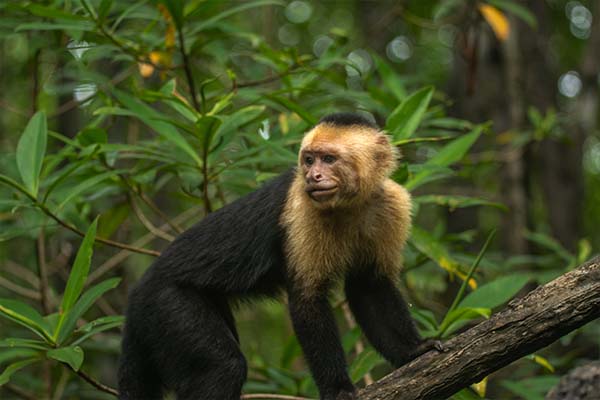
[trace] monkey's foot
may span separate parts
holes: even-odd
[[[432,339],[428,339],[419,344],[415,351],[412,353],[412,357],[415,358],[432,350],[435,350],[439,352],[443,352],[447,351],[447,347],[439,340]]]

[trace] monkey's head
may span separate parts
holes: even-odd
[[[303,139],[299,155],[299,172],[304,180],[304,190],[315,206],[322,209],[357,205],[370,199],[396,167],[397,151],[391,144],[387,136],[368,120],[358,115],[342,113],[325,116]]]

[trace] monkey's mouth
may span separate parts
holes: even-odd
[[[310,186],[306,188],[306,191],[311,198],[317,201],[323,201],[328,199],[334,195],[338,191],[338,187],[335,185],[331,186]]]

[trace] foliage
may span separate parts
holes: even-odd
[[[447,338],[490,314],[532,282],[544,282],[588,257],[591,245],[583,240],[579,254],[572,254],[550,236],[541,232],[527,232],[527,238],[544,250],[536,255],[505,256],[498,244],[488,252],[484,233],[494,228],[508,211],[495,194],[495,168],[470,159],[474,148],[493,145],[495,139],[490,122],[474,123],[450,116],[448,97],[435,86],[434,72],[410,70],[383,58],[372,49],[358,51],[355,30],[334,26],[320,35],[320,48],[298,38],[297,45],[280,46],[253,21],[285,15],[300,22],[278,26],[279,36],[311,31],[308,21],[290,11],[291,4],[276,0],[257,0],[244,2],[79,0],[75,1],[1,2],[0,41],[10,50],[6,71],[28,89],[16,88],[3,81],[17,111],[1,120],[5,132],[19,132],[6,137],[0,177],[0,263],[14,266],[0,276],[0,313],[8,323],[0,328],[0,385],[11,384],[31,392],[34,397],[99,398],[83,381],[61,373],[61,365],[77,372],[87,368],[97,380],[114,385],[115,376],[103,374],[102,365],[115,365],[127,285],[135,281],[159,251],[182,230],[294,164],[301,135],[325,113],[341,110],[357,110],[382,125],[405,156],[393,178],[413,192],[415,225],[405,256],[405,286],[416,305],[411,310],[424,335]],[[316,389],[302,361],[300,346],[290,333],[282,306],[269,304],[239,312],[240,332],[252,373],[244,390],[316,397]],[[351,320],[340,324],[352,380],[361,383],[390,369],[364,340]],[[488,1],[481,17],[497,32],[508,29],[505,13],[511,13],[533,26],[537,23],[531,12],[514,1]],[[530,385],[517,374],[496,384],[497,389],[519,394],[547,387],[554,380],[542,375],[542,368],[562,359],[536,356]],[[521,143],[538,140],[556,128],[556,117],[532,108],[529,113],[533,128]],[[476,208],[485,221],[464,231],[451,230],[446,221],[450,213]],[[432,20],[460,14],[468,2],[447,1],[427,2]],[[428,63],[442,65],[444,58],[423,32],[422,42],[431,49]],[[477,186],[476,196],[457,195],[452,187]],[[301,3],[328,12],[338,12],[344,6]],[[343,319],[343,299],[336,293],[336,310]],[[83,237],[76,256],[67,244],[76,242]],[[471,398],[467,388],[455,398]],[[456,298],[453,306],[444,305],[447,298]],[[30,67],[11,70],[10,64]]]

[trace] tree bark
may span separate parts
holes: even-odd
[[[396,399],[409,400],[442,399],[450,396],[465,387],[481,380],[486,376],[520,358],[546,346],[568,333],[599,317],[600,317],[600,256],[587,263],[532,291],[523,297],[510,302],[505,309],[483,322],[445,343],[447,351],[443,353],[430,352],[423,355],[375,383],[362,390],[359,394],[360,400],[389,400]]]

